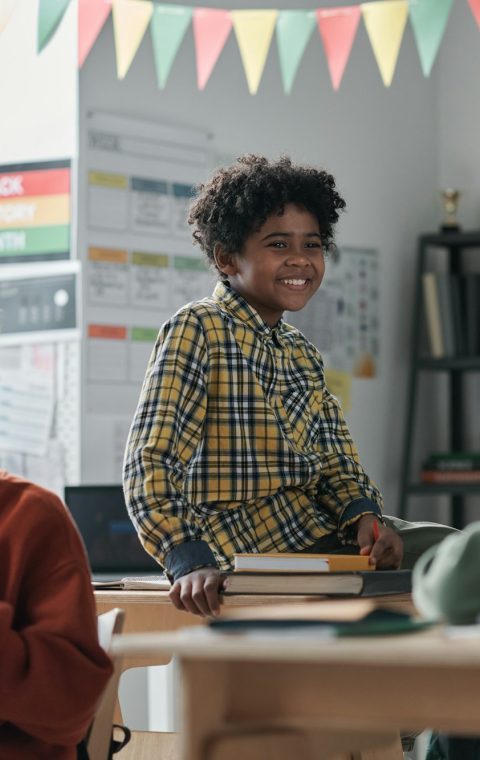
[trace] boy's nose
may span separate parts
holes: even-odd
[[[310,264],[310,261],[304,250],[299,250],[297,251],[292,251],[290,255],[287,260],[287,264],[291,266],[305,266]]]

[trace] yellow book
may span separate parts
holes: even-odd
[[[368,555],[326,554],[284,553],[239,553],[234,555],[234,571],[249,572],[337,572],[368,571],[375,570],[375,566],[370,564]]]

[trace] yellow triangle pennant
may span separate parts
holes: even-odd
[[[153,11],[153,3],[148,0],[113,0],[112,6],[113,24],[115,44],[117,75],[119,79],[123,79],[126,75],[142,40],[151,18]]]
[[[0,0],[0,34],[4,31],[17,4],[18,0]]]
[[[385,86],[389,87],[392,81],[408,15],[408,0],[384,0],[380,2],[370,2],[361,4],[362,15],[372,48]]]
[[[263,72],[275,27],[278,14],[278,10],[238,10],[230,12],[240,52],[250,94],[256,94]]]

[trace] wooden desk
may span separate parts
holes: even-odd
[[[259,745],[259,737],[282,726],[272,757],[283,758],[290,735],[283,733],[286,729],[299,732],[302,742],[301,758],[328,758],[340,753],[388,743],[401,730],[422,730],[427,727],[463,734],[480,734],[480,638],[458,640],[448,639],[441,630],[394,636],[323,640],[308,636],[295,637],[289,634],[253,636],[215,633],[200,627],[171,634],[128,634],[115,638],[114,651],[123,656],[178,656],[181,665],[184,721],[183,758],[190,760],[224,760],[240,757],[247,736],[259,731],[254,747]],[[385,758],[395,756],[382,751],[374,757]]]
[[[184,627],[205,624],[204,618],[176,610],[168,597],[168,593],[164,591],[95,591],[97,615],[119,606],[125,611],[124,633],[155,632],[163,632],[174,631]],[[318,601],[322,597],[300,596],[235,595],[224,597],[224,606],[251,606],[288,603],[293,604]],[[131,663],[127,657],[123,668],[167,664],[172,657],[168,653],[156,654],[144,658],[143,662],[137,657]],[[379,602],[388,601],[389,605],[393,604],[411,609],[411,598],[408,594],[377,598]]]

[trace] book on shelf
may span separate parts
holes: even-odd
[[[411,592],[411,570],[371,570],[369,571],[320,572],[266,572],[238,571],[226,574],[224,582],[224,594],[307,595],[334,595],[377,596],[393,594],[405,594]]]
[[[480,470],[480,452],[454,451],[456,452],[438,452],[430,454],[423,464],[423,470],[430,471],[451,472]]]
[[[431,357],[438,358],[443,358],[446,354],[442,325],[442,321],[438,288],[436,274],[433,272],[427,272],[422,275],[422,282],[426,321]]]
[[[480,273],[467,273],[464,278],[465,302],[465,321],[466,351],[469,356],[480,356]]]
[[[126,577],[116,580],[96,581],[92,581],[93,589],[98,590],[169,590],[171,585],[169,580],[164,574],[157,576],[138,576]]]
[[[465,307],[464,288],[464,277],[460,275],[451,275],[450,281],[451,285],[451,293],[455,354],[458,356],[466,356],[468,352],[467,350],[466,329],[468,325]]]
[[[372,571],[375,567],[369,563],[369,557],[364,555],[291,553],[238,553],[234,555],[234,571],[306,572],[354,571],[352,570]]]
[[[274,630],[278,632],[294,633],[298,629],[311,629],[315,636],[319,634],[327,637],[342,636],[376,635],[402,633],[419,630],[433,623],[412,618],[408,611],[383,603],[379,605],[373,600],[361,599],[324,601],[320,604],[310,601],[300,605],[278,604],[259,607],[235,608],[223,609],[221,617],[209,619],[208,624],[214,630],[236,633]]]
[[[444,356],[448,357],[452,357],[458,354],[455,339],[454,314],[452,292],[452,276],[447,273],[435,273],[437,287],[441,326],[444,350]]]
[[[475,470],[458,470],[454,471],[422,470],[420,476],[422,482],[426,484],[480,484],[480,468]]]

